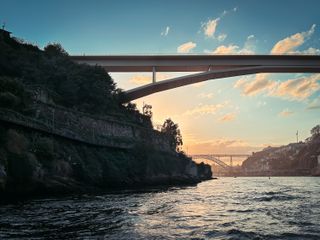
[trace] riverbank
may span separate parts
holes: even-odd
[[[195,184],[203,180],[210,179],[212,174],[209,166],[202,164],[197,164],[181,153],[162,151],[151,146],[141,143],[130,149],[124,149],[112,147],[106,147],[91,145],[37,131],[33,129],[0,122],[1,135],[0,139],[1,145],[0,149],[1,187],[0,193],[3,198],[11,199],[28,198],[35,196],[52,196],[70,194],[96,193],[118,188],[134,188],[143,186],[166,185]]]

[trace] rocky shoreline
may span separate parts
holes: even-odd
[[[86,194],[102,192],[114,189],[128,189],[159,185],[170,185],[195,184],[201,181],[211,179],[212,173],[209,165],[197,164],[181,153],[160,151],[148,145],[138,145],[131,149],[123,149],[88,145],[48,134],[41,133],[31,129],[0,122],[0,147],[0,193],[2,200],[9,199],[13,200],[41,196],[55,196],[69,194]]]

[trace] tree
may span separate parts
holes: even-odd
[[[47,53],[49,55],[56,56],[60,55],[61,56],[68,56],[68,54],[63,48],[60,44],[56,43],[49,43],[44,49],[45,53]]]
[[[168,136],[170,143],[171,148],[174,150],[178,151],[180,150],[179,147],[183,145],[182,137],[180,132],[178,124],[176,124],[169,118],[170,119],[166,119],[161,128],[161,132]]]
[[[138,110],[136,105],[137,104],[133,103],[130,102],[126,104],[125,108],[130,112],[137,112]]]
[[[317,125],[311,129],[311,131],[312,137],[316,137],[316,136],[320,135],[320,125]]]
[[[152,106],[147,104],[144,104],[143,107],[143,115],[147,116],[151,118],[152,118],[153,113],[152,112]]]

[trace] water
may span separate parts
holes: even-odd
[[[320,239],[320,178],[298,177],[273,177],[269,180],[266,176],[259,178],[222,178],[205,182],[192,187],[163,189],[154,189],[146,191],[124,191],[96,196],[82,196],[57,199],[53,198],[29,201],[16,205],[10,205],[0,206],[0,239],[163,239]]]

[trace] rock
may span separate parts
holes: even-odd
[[[10,129],[7,135],[7,145],[0,155],[1,172],[0,176],[1,188],[7,187],[2,191],[7,195],[22,196],[31,197],[35,195],[48,194],[50,195],[74,193],[84,193],[90,191],[104,191],[114,187],[129,188],[139,186],[184,184],[195,184],[202,180],[211,179],[211,173],[210,166],[203,164],[196,164],[192,160],[181,153],[169,152],[165,152],[152,148],[147,145],[131,150],[116,148],[91,146],[86,144],[60,138],[39,136],[36,132],[30,131],[19,130],[19,134],[16,130]],[[7,162],[8,168],[5,168],[1,162]],[[36,148],[28,148],[29,142]]]

